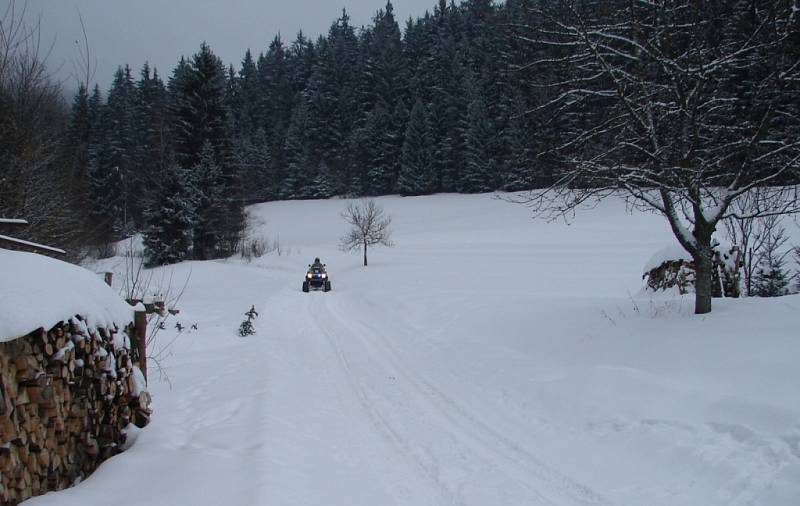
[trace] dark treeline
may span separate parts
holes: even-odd
[[[155,263],[228,255],[234,249],[243,229],[242,202],[391,194],[415,195],[439,192],[478,192],[529,188],[550,181],[544,164],[532,165],[535,126],[525,112],[531,99],[521,70],[530,56],[517,31],[528,11],[525,1],[511,0],[496,6],[489,0],[468,0],[458,5],[441,0],[431,12],[400,27],[390,2],[375,14],[371,27],[353,27],[345,11],[316,42],[299,33],[290,43],[276,36],[258,56],[248,50],[237,67],[223,64],[204,43],[193,57],[182,58],[166,80],[146,63],[137,74],[129,66],[119,67],[109,91],[79,89],[71,110],[70,137],[78,165],[85,169],[93,219],[101,236],[111,238],[142,230]]]
[[[59,246],[69,230],[79,230],[89,243],[100,245],[142,231],[150,264],[228,256],[241,245],[245,226],[244,204],[271,200],[514,190],[547,187],[564,174],[564,147],[589,153],[609,149],[619,138],[592,134],[610,119],[608,102],[628,91],[603,89],[613,71],[597,70],[570,55],[578,46],[564,42],[575,33],[560,33],[558,21],[579,12],[615,28],[615,13],[632,8],[627,0],[556,2],[545,0],[509,0],[496,4],[490,0],[441,0],[423,17],[398,23],[390,1],[376,13],[370,26],[354,28],[344,10],[326,34],[312,40],[299,32],[291,42],[277,36],[257,54],[248,50],[237,63],[223,63],[205,43],[193,56],[182,57],[166,76],[145,64],[140,70],[120,66],[108,91],[81,86],[68,111],[58,106],[46,79],[40,83],[39,103],[13,94],[26,89],[13,81],[31,74],[20,70],[20,76],[0,67],[0,140],[12,147],[0,154],[0,214],[29,218],[40,208],[60,211],[39,213],[58,226],[38,227],[40,236],[55,237]],[[744,31],[769,2],[695,3],[703,19],[719,19],[725,23],[696,23],[695,35],[713,47],[719,46],[718,28]],[[764,94],[752,91],[764,66],[749,65],[750,70],[712,76],[704,91],[734,87],[740,103]],[[627,64],[665,90],[662,71],[636,68],[632,61]],[[58,182],[53,191],[41,192],[42,181]],[[592,185],[592,178],[577,178],[574,185]],[[722,9],[717,17],[705,15],[705,10]],[[544,11],[557,21],[552,27]],[[645,30],[635,22],[631,30]]]

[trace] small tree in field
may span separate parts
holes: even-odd
[[[391,218],[385,215],[381,206],[377,205],[374,200],[369,200],[359,204],[351,202],[342,214],[343,219],[352,227],[346,235],[342,237],[340,246],[342,250],[347,251],[357,250],[363,248],[363,265],[368,266],[367,251],[369,246],[378,245],[391,246],[389,226],[391,222]]]

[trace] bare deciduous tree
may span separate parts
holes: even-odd
[[[368,266],[367,251],[369,246],[377,245],[392,246],[389,228],[391,218],[385,215],[381,206],[370,200],[358,204],[351,202],[342,214],[343,219],[352,227],[345,236],[341,238],[340,246],[342,250],[349,251],[363,249],[363,265]]]
[[[545,98],[535,112],[568,121],[560,144],[549,149],[565,163],[559,179],[553,186],[516,200],[531,206],[539,214],[553,218],[570,214],[587,202],[613,195],[624,194],[632,205],[663,214],[680,244],[693,258],[696,270],[695,314],[711,311],[712,236],[721,220],[736,213],[731,204],[754,188],[762,188],[752,217],[800,212],[796,185],[800,156],[800,18],[792,0],[773,0],[752,2],[628,1],[580,2],[564,1],[540,2],[535,18],[541,21],[526,37],[530,43],[553,50],[531,65],[557,70],[540,74],[547,80],[537,83]]]
[[[80,181],[74,180],[65,168],[61,144],[67,120],[67,110],[59,83],[51,76],[46,66],[49,49],[42,44],[39,18],[29,25],[26,21],[26,3],[11,0],[0,11],[0,216],[26,219],[31,225],[23,234],[26,239],[65,247],[73,258],[81,238],[79,233],[83,226],[81,215],[75,212],[75,194],[80,188]]]

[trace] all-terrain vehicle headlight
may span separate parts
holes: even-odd
[[[327,278],[327,274],[326,273],[322,273],[321,276],[323,279]]]
[[[312,278],[312,274],[311,273],[307,273],[306,275],[307,279],[311,279]]]

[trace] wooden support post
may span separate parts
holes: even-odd
[[[146,352],[147,330],[147,313],[144,311],[135,311],[134,323],[135,329],[135,333],[138,344],[138,348],[140,367],[146,381],[147,379],[147,359]]]

